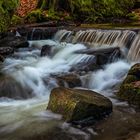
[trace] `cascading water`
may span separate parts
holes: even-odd
[[[77,129],[72,127],[67,124],[61,122],[61,115],[54,114],[49,111],[45,111],[48,102],[51,89],[58,86],[56,79],[50,76],[53,74],[69,73],[72,67],[78,64],[83,62],[85,63],[92,59],[93,60],[96,56],[82,53],[75,53],[75,52],[87,49],[87,47],[81,43],[86,43],[90,44],[94,47],[116,47],[125,48],[130,51],[128,51],[128,59],[136,61],[140,60],[139,59],[139,35],[132,31],[123,31],[117,30],[113,31],[101,30],[91,30],[74,32],[72,31],[61,30],[56,33],[54,40],[49,40],[29,41],[29,47],[25,49],[19,49],[13,56],[6,59],[2,66],[2,73],[11,77],[23,87],[28,92],[32,95],[30,98],[25,100],[21,98],[20,100],[10,99],[5,97],[0,98],[0,140],[23,140],[52,139],[50,140],[56,139],[56,136],[61,133],[60,137],[57,139],[76,139],[80,140],[91,139],[96,135],[99,135],[91,128],[87,128],[83,130]],[[83,83],[83,87],[95,90],[106,96],[110,98],[116,107],[120,102],[113,97],[115,97],[114,93],[123,79],[126,75],[131,65],[125,60],[120,60],[103,66],[103,68],[94,72],[90,72],[80,77]],[[52,47],[52,52],[51,56],[40,57],[41,48],[45,45],[48,45]],[[134,117],[132,113],[128,113],[129,111],[125,114],[120,111],[118,117],[119,117],[118,121],[122,121],[127,115],[131,116],[130,119]],[[132,51],[134,47],[135,53],[134,55]],[[114,115],[111,119],[113,122]],[[127,122],[129,118],[125,118]],[[119,116],[124,115],[122,118]],[[111,138],[106,140],[112,140]],[[65,43],[60,43],[63,41]],[[115,111],[115,113],[119,110]],[[116,126],[114,129],[118,127]],[[99,139],[103,140],[103,138]]]
[[[91,30],[79,31],[75,32],[73,31],[61,30],[57,32],[55,36],[55,40],[57,40],[61,42],[83,43],[85,43],[95,48],[114,47],[120,47],[120,48],[124,53],[128,59],[128,60],[133,61],[139,61],[140,57],[139,53],[140,43],[140,35],[139,31],[137,34],[135,31],[127,30],[99,30],[89,29]]]

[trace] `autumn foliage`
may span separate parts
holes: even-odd
[[[27,15],[27,13],[28,13],[36,8],[38,3],[38,0],[20,0],[20,2],[19,6],[17,10],[17,15],[21,17],[23,17]]]

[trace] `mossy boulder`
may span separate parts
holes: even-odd
[[[14,13],[14,11],[18,4],[18,0],[1,0],[0,3],[0,32],[2,32],[6,31],[10,24],[11,18]]]
[[[128,101],[131,104],[138,105],[139,108],[140,106],[140,63],[135,64],[134,67],[133,65],[129,71],[127,76],[121,85],[120,88],[119,93],[118,91],[117,95],[119,98],[120,99]]]
[[[112,105],[111,101],[107,98],[93,91],[80,89],[74,89],[59,87],[54,89],[53,89],[50,96],[50,100],[47,108],[55,113],[58,113],[63,115],[63,118],[65,121],[77,124],[81,124],[79,123],[83,121],[81,120],[88,120],[89,118],[93,121],[91,122],[96,121],[101,119],[112,112]]]

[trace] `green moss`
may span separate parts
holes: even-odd
[[[119,98],[127,101],[131,104],[138,105],[140,108],[140,87],[136,87],[135,88],[134,83],[129,83],[131,84],[125,84],[120,87],[120,90],[118,94],[117,94]]]
[[[128,15],[127,13],[127,17],[131,20],[136,21],[139,19],[139,15],[138,15],[135,13],[130,13]]]
[[[43,17],[42,14],[42,10],[38,9],[36,10],[34,10],[29,13],[26,17],[25,20],[27,20],[27,22],[32,23],[33,22],[37,22],[41,21]]]
[[[11,25],[13,26],[17,25],[22,24],[24,23],[24,19],[16,15],[13,15],[12,19],[11,20]]]
[[[92,91],[83,90],[77,89],[69,89],[60,87],[60,88],[53,89],[51,93],[50,100],[48,105],[48,109],[50,109],[54,112],[57,113],[62,114],[64,119],[67,121],[75,121],[84,119],[89,117],[94,116],[95,119],[100,118],[106,111],[106,113],[110,113],[112,109],[112,103],[106,98]]]
[[[137,81],[139,79],[134,75],[128,75],[124,81],[123,80],[123,84],[127,84]]]
[[[131,68],[128,73],[128,75],[137,75],[135,74],[140,73],[140,63],[138,63],[133,66]]]
[[[18,4],[18,0],[1,0],[0,3],[0,32],[6,31],[9,25],[10,25],[10,21],[13,14],[14,10],[17,6]]]
[[[77,20],[94,22],[100,20],[106,20],[106,18],[114,17],[115,18],[122,18],[127,17],[128,13],[130,12],[134,5],[135,0],[97,0],[50,0],[52,1],[41,0],[38,5],[40,8],[41,9],[53,12],[60,12],[60,11],[69,13],[71,17]]]

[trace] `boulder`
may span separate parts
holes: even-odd
[[[47,109],[51,110],[52,112],[62,114],[65,121],[75,124],[86,125],[92,124],[96,121],[101,119],[112,112],[112,105],[111,101],[107,98],[93,91],[80,89],[73,89],[67,88],[60,87],[53,89],[51,92],[49,103]]]
[[[129,102],[131,104],[138,105],[136,106],[140,107],[140,63],[135,64],[134,67],[133,65],[129,71],[127,76],[121,85],[120,88],[119,93],[118,91],[117,95],[119,98],[120,99],[125,100]]]
[[[50,56],[52,53],[52,46],[48,45],[44,45],[41,50],[41,56]]]
[[[71,88],[78,87],[82,86],[82,83],[80,79],[80,76],[76,75],[78,74],[70,73],[66,73],[62,74],[52,75],[52,77],[56,79],[58,85],[63,87],[67,87]]]
[[[19,82],[18,82],[13,78],[10,76],[6,75],[2,73],[0,73],[0,98],[3,97],[15,99],[25,99],[29,98],[33,96],[30,91],[22,87]]]

